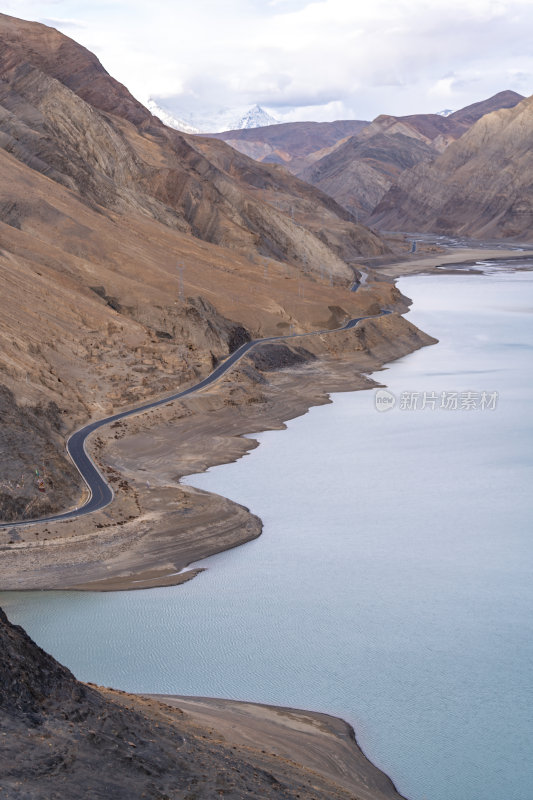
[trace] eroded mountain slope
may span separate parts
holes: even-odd
[[[219,702],[211,719],[207,702],[197,713],[194,704],[185,702],[186,712],[160,701],[101,689],[78,682],[73,675],[34,643],[20,627],[11,625],[0,609],[0,716],[2,735],[0,754],[0,791],[5,800],[51,800],[80,797],[102,800],[184,798],[201,800],[221,796],[239,800],[243,798],[347,800],[356,794],[364,800],[382,800],[400,798],[389,780],[360,754],[347,726],[339,720],[286,710],[286,729],[282,710],[274,710],[263,722],[259,713],[244,742],[238,735],[248,716]],[[322,761],[306,757],[305,748],[325,751]],[[284,737],[288,738],[292,759],[284,753]]]
[[[329,194],[352,213],[365,220],[388,190],[405,170],[434,160],[449,144],[462,136],[478,118],[496,109],[513,107],[524,98],[513,91],[503,91],[486,100],[469,106],[446,117],[435,114],[423,114],[400,117],[380,115],[357,135],[350,138],[340,146],[314,163],[298,172],[299,176]]]
[[[424,164],[404,173],[376,207],[371,218],[374,223],[391,230],[423,230],[466,235],[482,238],[510,237],[528,240],[533,234],[533,98],[527,98],[513,108],[496,111],[481,118],[456,142],[452,144],[431,164]]]

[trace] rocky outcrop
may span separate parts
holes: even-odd
[[[251,353],[248,358],[259,371],[267,372],[292,367],[304,364],[315,359],[315,355],[305,348],[296,346],[291,347],[282,343],[274,343],[270,344],[265,344]]]
[[[0,418],[1,422],[0,445],[0,520],[29,519],[47,514],[68,506],[79,492],[79,477],[77,471],[66,456],[63,442],[64,424],[60,410],[55,402],[41,403],[33,407],[29,406],[23,407],[18,404],[13,394],[7,387],[0,385]],[[11,535],[16,538],[16,530]]]
[[[428,231],[468,235],[480,238],[496,238],[505,237],[527,239],[533,236],[533,163],[531,144],[533,133],[533,98],[527,98],[514,108],[497,111],[480,118],[457,142],[450,145],[433,163],[421,165],[404,173],[376,207],[371,218],[373,223],[386,229]]]

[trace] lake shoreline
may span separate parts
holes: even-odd
[[[235,461],[257,445],[247,435],[266,430],[284,429],[287,421],[306,413],[311,407],[331,402],[330,393],[370,388],[380,385],[369,374],[378,372],[384,364],[437,341],[412,325],[402,315],[409,306],[391,282],[378,282],[360,290],[361,304],[378,312],[380,305],[396,305],[397,313],[362,321],[357,328],[298,338],[306,357],[299,366],[258,372],[251,356],[203,392],[99,430],[89,441],[90,453],[114,485],[117,500],[108,509],[71,521],[43,523],[5,530],[0,569],[0,584],[5,591],[58,590],[93,591],[125,591],[179,585],[203,571],[199,561],[257,538],[262,532],[262,521],[236,502],[180,484],[180,479],[215,465]]]
[[[179,698],[181,703],[189,702],[196,705],[198,709],[198,704],[207,703],[215,704],[220,703],[234,704],[238,701],[222,701],[214,699],[209,700],[201,698]],[[160,696],[160,699],[164,702],[173,700],[173,696]],[[295,711],[292,709],[282,709],[290,714],[293,713],[300,714],[303,712]],[[262,708],[268,708],[275,709],[275,706],[262,706]],[[464,260],[461,260],[460,264],[464,264]],[[400,797],[396,793],[393,797]],[[226,712],[229,708],[229,704],[226,709]],[[441,270],[439,270],[440,274],[443,274]],[[373,797],[378,795],[368,795]],[[221,714],[221,718],[225,715]],[[254,706],[257,704],[250,704]],[[180,702],[176,700],[175,702]]]
[[[262,531],[262,522],[245,507],[230,500],[178,483],[182,478],[220,464],[236,461],[257,444],[248,434],[284,428],[287,421],[306,413],[310,408],[330,402],[330,394],[379,387],[379,373],[384,365],[437,341],[400,316],[409,308],[395,287],[396,279],[419,274],[472,274],[477,259],[519,260],[528,257],[525,251],[493,249],[451,248],[449,253],[422,254],[374,268],[378,281],[359,289],[366,307],[372,295],[397,305],[399,313],[361,323],[356,329],[300,339],[313,361],[268,373],[267,387],[250,378],[249,359],[208,390],[185,401],[177,401],[149,414],[140,414],[110,428],[102,428],[89,441],[90,453],[115,486],[116,499],[109,509],[71,521],[6,530],[6,542],[1,544],[0,584],[5,591],[58,590],[85,591],[130,591],[183,584],[202,572],[201,560],[258,538]],[[123,490],[115,476],[126,478]],[[390,283],[379,283],[381,275]],[[6,543],[10,534],[16,541]]]
[[[182,711],[195,723],[207,728],[212,728],[223,737],[227,745],[262,751],[269,755],[296,763],[308,770],[321,774],[343,789],[364,800],[404,800],[389,777],[378,768],[367,758],[357,742],[356,734],[352,726],[342,718],[318,712],[237,700],[191,696],[147,694],[140,697],[148,697]]]

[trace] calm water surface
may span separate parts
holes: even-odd
[[[183,587],[114,594],[0,594],[0,602],[10,616],[81,678],[129,690],[222,696],[317,709],[340,715],[353,723],[364,750],[411,800],[530,800],[533,796],[533,651],[532,440],[533,272],[505,272],[480,276],[440,276],[404,278],[399,286],[415,303],[409,318],[441,341],[391,365],[377,376],[398,397],[396,408],[381,414],[374,409],[374,391],[334,395],[333,402],[289,423],[287,431],[260,434],[261,447],[238,462],[190,479],[190,483],[234,498],[262,517],[266,526],[260,540],[208,560],[209,571]],[[496,409],[475,410],[403,409],[405,401],[464,391],[479,405],[482,392],[499,392]]]

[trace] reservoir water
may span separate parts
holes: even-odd
[[[486,275],[419,276],[400,280],[399,287],[415,301],[408,318],[441,341],[394,363],[376,376],[395,395],[394,409],[377,411],[374,391],[333,395],[333,402],[288,423],[287,430],[259,434],[261,446],[238,462],[189,479],[194,485],[226,495],[251,508],[265,522],[263,537],[247,545],[206,560],[207,571],[182,587],[113,594],[40,593],[0,594],[0,602],[12,620],[23,625],[38,643],[71,668],[79,678],[134,691],[222,696],[326,711],[350,720],[367,755],[391,776],[401,792],[413,800],[530,800],[533,795],[533,644],[532,440],[533,272],[490,269]]]

